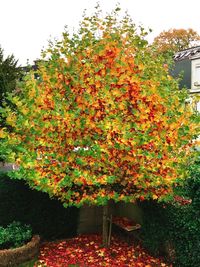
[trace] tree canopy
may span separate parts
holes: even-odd
[[[155,58],[145,39],[146,33],[144,29],[135,25],[127,14],[121,21],[118,17],[118,7],[103,19],[99,11],[91,17],[84,16],[78,32],[71,36],[65,30],[62,40],[51,43],[48,49],[43,52],[44,60],[39,64],[38,79],[34,79],[34,73],[30,72],[22,83],[20,95],[9,96],[17,108],[14,112],[8,107],[1,112],[6,118],[7,125],[13,129],[8,135],[5,127],[1,129],[0,134],[2,141],[1,149],[9,161],[16,162],[19,166],[19,170],[15,173],[15,177],[24,178],[31,187],[38,189],[58,198],[67,206],[72,205],[79,206],[86,204],[105,205],[108,200],[133,202],[137,199],[152,199],[165,200],[172,192],[172,186],[185,178],[185,172],[184,165],[192,153],[193,139],[197,134],[197,118],[189,109],[185,109],[184,103],[187,93],[178,89],[178,84],[169,74],[164,59],[160,56]]]
[[[153,46],[155,46],[160,53],[174,53],[189,48],[193,46],[200,45],[200,36],[197,32],[190,28],[188,29],[170,29],[167,31],[163,31],[156,37],[155,38],[153,42]]]
[[[5,99],[5,97],[6,93],[14,91],[16,88],[17,79],[20,77],[20,68],[16,65],[18,64],[18,60],[15,59],[14,55],[10,55],[5,58],[3,49],[0,46],[0,106],[2,103],[3,99]]]

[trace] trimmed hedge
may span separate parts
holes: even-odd
[[[75,236],[77,232],[77,228],[79,213],[79,209],[72,207],[68,208],[64,208],[61,202],[54,199],[50,199],[48,195],[44,193],[32,190],[27,186],[23,180],[12,180],[4,173],[0,173],[0,225],[5,227],[10,223],[14,221],[19,221],[24,224],[28,224],[32,226],[33,234],[38,234],[44,239],[49,240],[59,238],[63,238]]]
[[[142,231],[143,245],[155,256],[161,255],[166,257],[166,260],[173,262],[175,267],[200,267],[200,160],[190,167],[191,176],[182,193],[183,195],[192,199],[191,204],[182,205],[180,204],[169,204],[157,203],[156,201],[142,202],[139,204],[143,211],[143,220]]]

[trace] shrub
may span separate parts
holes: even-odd
[[[70,237],[76,235],[77,226],[78,218],[78,209],[73,207],[71,208],[64,208],[59,201],[54,199],[50,199],[48,195],[44,193],[32,190],[26,185],[24,181],[20,180],[12,180],[4,173],[0,173],[0,225],[5,227],[10,223],[15,220],[19,221],[25,224],[30,224],[33,230],[33,234],[39,234],[42,238],[46,239],[50,239]]]
[[[175,267],[199,267],[200,257],[200,204],[200,161],[198,161],[190,167],[190,178],[182,191],[183,195],[191,198],[192,202],[187,205],[158,203],[154,201],[151,201],[140,203],[144,215],[142,228],[143,244],[153,255],[165,255],[167,259],[173,261]]]
[[[0,249],[4,249],[20,247],[21,246],[30,240],[32,236],[32,230],[30,225],[23,225],[19,222],[13,221],[13,222],[6,227],[7,228],[1,227],[0,228]]]

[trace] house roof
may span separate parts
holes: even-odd
[[[200,46],[196,46],[196,47],[189,48],[178,52],[176,54],[175,52],[174,59],[176,61],[180,61],[186,59],[200,58]]]

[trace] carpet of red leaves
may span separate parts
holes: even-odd
[[[109,248],[103,248],[101,236],[97,235],[84,235],[62,241],[44,243],[41,248],[39,258],[37,262],[34,267],[41,267],[45,266],[52,267],[66,267],[70,266],[89,267],[98,267],[102,266],[107,267],[171,267],[164,263],[159,259],[154,258],[145,252],[140,245],[135,245],[133,244],[129,245],[122,239],[118,237],[112,237],[111,244]]]

